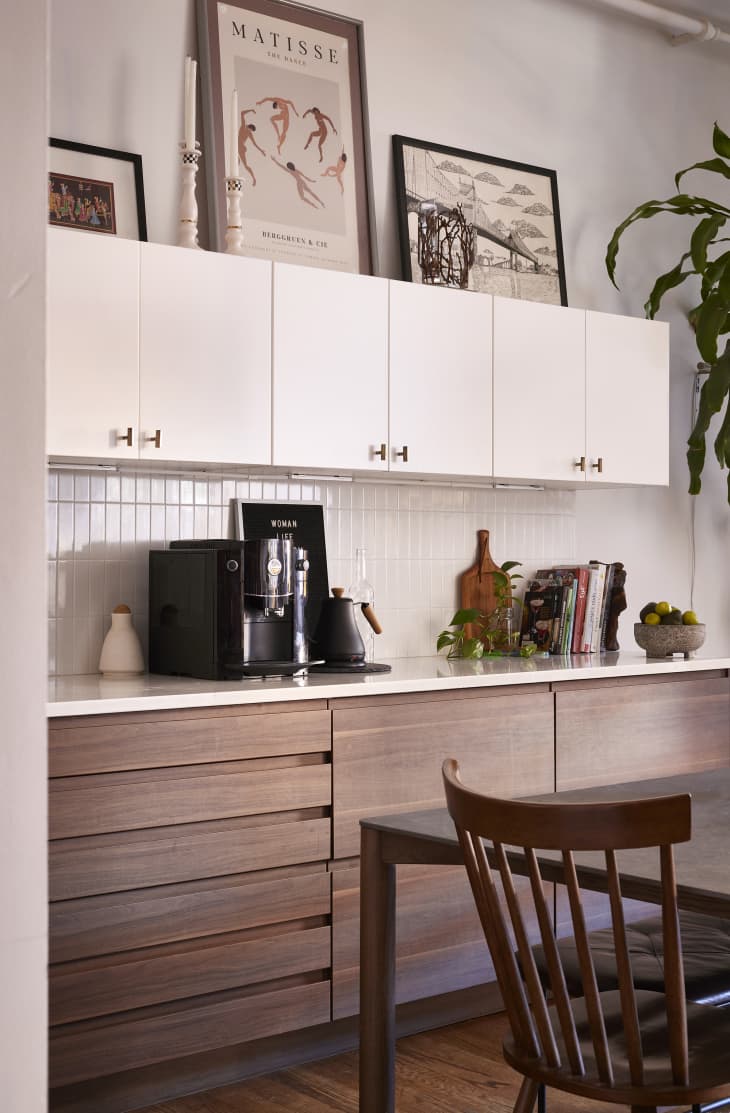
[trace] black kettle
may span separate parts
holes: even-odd
[[[332,588],[332,597],[324,600],[312,640],[316,648],[317,655],[323,657],[328,662],[360,664],[365,662],[365,647],[355,619],[355,605],[352,599],[345,597],[343,588]],[[378,634],[380,627],[370,607],[366,605],[362,607],[364,615]]]

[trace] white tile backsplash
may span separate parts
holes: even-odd
[[[347,588],[353,576],[354,548],[364,546],[368,555],[368,575],[375,588],[375,603],[384,631],[377,644],[378,657],[422,656],[434,653],[436,634],[447,624],[458,604],[458,577],[476,558],[476,530],[489,528],[491,553],[496,561],[519,560],[527,577],[543,565],[575,560],[575,496],[573,491],[524,491],[423,483],[381,483],[242,478],[219,475],[205,477],[116,474],[57,470],[50,473],[48,486],[49,656],[51,671],[57,674],[95,672],[113,606],[127,602],[143,647],[147,638],[147,553],[177,538],[233,536],[232,498],[319,501],[324,507],[329,583]]]

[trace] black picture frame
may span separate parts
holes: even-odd
[[[252,126],[256,136],[238,130],[239,168],[244,252],[257,257],[366,274],[376,274],[376,246],[365,75],[362,21],[282,0],[231,0],[224,6],[216,0],[197,0],[198,26],[204,123],[203,150],[206,177],[211,249],[224,251],[227,220],[225,180],[229,169],[231,93],[237,90],[239,119]],[[307,150],[303,140],[322,120],[330,122]],[[327,65],[334,47],[337,51],[337,65]],[[329,126],[337,119],[337,133]]]
[[[93,233],[118,235],[123,238],[147,241],[147,227],[141,155],[74,141],[49,137],[49,225]],[[100,219],[98,214],[94,213],[96,220],[79,220],[77,215],[66,213],[66,219],[54,212],[51,199],[54,192],[53,185],[64,181],[68,183],[77,182],[104,195],[105,200],[113,199],[111,219]]]
[[[476,227],[475,261],[469,273],[468,289],[505,296],[564,305],[568,305],[556,171],[401,135],[392,135],[402,276],[407,281],[422,282],[418,265],[416,215],[421,202],[433,202],[444,212],[453,211],[460,200],[466,219]],[[519,220],[507,221],[510,209],[521,209]],[[530,202],[523,206],[517,198]]]

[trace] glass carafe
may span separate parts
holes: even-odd
[[[375,655],[374,651],[375,637],[374,631],[362,613],[362,604],[368,604],[374,607],[374,588],[367,578],[366,569],[366,551],[363,547],[356,549],[354,578],[347,590],[347,595],[352,599],[355,606],[355,612],[356,622],[365,647],[365,662],[372,662]]]

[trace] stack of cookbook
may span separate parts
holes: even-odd
[[[555,567],[538,571],[534,579],[528,581],[524,599],[521,632],[521,644],[535,643],[538,650],[554,654],[597,653],[606,648],[606,634],[617,567],[623,571],[622,564],[591,561],[587,565]]]

